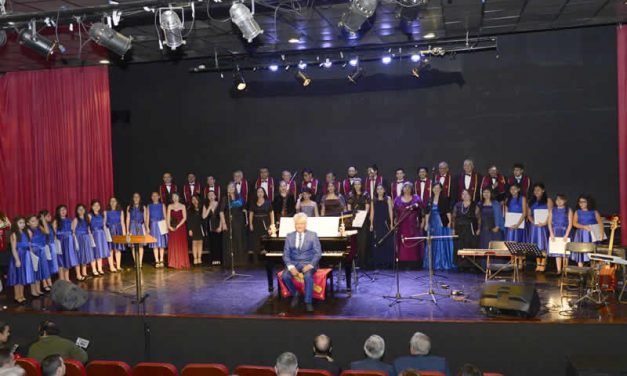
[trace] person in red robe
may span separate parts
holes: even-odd
[[[162,177],[163,181],[159,188],[160,197],[162,203],[167,204],[172,203],[171,196],[174,193],[178,193],[177,185],[173,183],[172,173],[168,172],[165,172]]]
[[[221,198],[221,189],[214,176],[211,175],[207,177],[206,184],[204,190],[204,197],[207,201],[209,197],[209,192],[214,192],[216,196],[216,200],[219,202]]]
[[[523,197],[528,197],[529,189],[531,186],[531,180],[525,173],[524,165],[521,163],[514,163],[512,171],[512,175],[508,179],[508,188],[516,184],[520,189],[520,195]]]
[[[187,204],[191,203],[191,198],[195,195],[200,197],[200,196],[203,191],[200,183],[196,181],[196,175],[193,173],[188,173],[187,182],[184,186],[184,199]]]
[[[295,181],[294,181],[292,173],[288,170],[284,170],[283,172],[282,170],[282,181],[283,181],[287,184],[289,192],[294,196],[292,197],[297,197],[297,186]]]
[[[390,194],[393,200],[402,194],[402,189],[403,185],[407,182],[406,177],[405,170],[402,168],[397,168],[395,171],[395,177],[396,179],[391,183],[391,187]]]
[[[267,196],[271,203],[274,199],[275,195],[275,187],[273,178],[270,175],[268,167],[263,167],[259,169],[259,177],[255,184],[255,189],[262,187],[266,193]]]
[[[471,196],[471,201],[475,202],[479,201],[481,192],[480,186],[481,182],[481,175],[476,172],[474,166],[474,162],[470,159],[465,159],[463,165],[463,172],[459,175],[457,185],[458,189],[457,191],[458,193],[457,200],[461,202],[461,195],[464,190],[467,190]]]
[[[443,161],[438,164],[438,171],[437,175],[434,180],[433,184],[438,183],[442,186],[442,191],[440,195],[447,198],[450,205],[449,210],[452,210],[453,205],[455,204],[457,195],[455,191],[455,184],[453,184],[452,177],[450,173],[449,166],[447,162]]]
[[[432,183],[428,175],[428,168],[423,166],[418,168],[418,179],[415,181],[414,186],[416,194],[419,196],[423,204],[430,202],[431,192],[431,187]]]
[[[385,186],[383,179],[378,173],[378,168],[376,164],[373,164],[368,167],[367,172],[368,176],[364,182],[365,191],[368,193],[369,197],[375,197],[376,189],[377,185],[381,185]]]
[[[495,165],[491,165],[488,169],[488,174],[482,178],[481,187],[481,191],[487,189],[491,189],[497,201],[503,201],[505,197],[506,187],[506,181],[504,176],[500,173]]]
[[[312,200],[317,202],[319,190],[319,183],[317,179],[313,175],[313,171],[310,169],[304,169],[302,174],[303,176],[303,180],[301,184],[301,190],[307,188],[311,190]]]
[[[343,180],[341,188],[341,192],[345,197],[349,197],[351,193],[352,187],[354,183],[357,178],[358,171],[356,167],[354,166],[349,166],[347,170],[347,177]]]
[[[242,198],[245,204],[248,202],[248,196],[249,190],[248,183],[244,176],[243,172],[240,170],[236,170],[233,174],[233,183],[236,189],[237,194]]]
[[[322,194],[323,196],[327,194],[329,184],[333,184],[335,186],[336,192],[340,192],[341,186],[340,188],[340,183],[336,178],[336,174],[332,171],[330,171],[326,173],[325,178],[325,184],[323,184],[322,189]]]

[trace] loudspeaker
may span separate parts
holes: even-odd
[[[540,300],[535,286],[513,283],[494,282],[492,283],[486,283],[482,292],[480,300],[480,305],[483,312],[488,315],[501,315],[522,317],[529,318],[533,317],[538,313],[540,306]]]
[[[68,281],[58,280],[53,285],[51,291],[51,299],[58,308],[66,310],[75,310],[79,308],[87,302],[88,296],[86,291]]]

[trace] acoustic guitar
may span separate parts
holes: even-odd
[[[602,291],[614,292],[617,289],[618,283],[616,276],[616,264],[606,264],[600,269],[599,283]],[[610,218],[611,226],[611,231],[608,246],[608,255],[612,255],[616,229],[617,229],[619,221],[619,216],[613,216]]]

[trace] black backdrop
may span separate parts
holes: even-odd
[[[459,172],[464,158],[471,157],[483,175],[488,163],[495,163],[508,174],[513,162],[524,162],[533,181],[544,181],[550,193],[565,192],[572,198],[583,191],[596,196],[600,210],[607,212],[618,210],[617,155],[616,74],[615,31],[613,26],[514,35],[499,37],[499,51],[482,52],[432,60],[432,70],[417,80],[409,75],[409,62],[395,62],[387,66],[377,62],[364,65],[368,75],[354,86],[345,80],[346,70],[338,66],[325,70],[313,66],[307,69],[314,80],[309,88],[301,88],[294,79],[294,70],[244,72],[250,88],[246,96],[234,97],[230,91],[231,81],[228,73],[223,80],[217,73],[192,74],[187,71],[199,61],[185,61],[113,67],[110,72],[113,119],[113,149],[116,193],[126,202],[134,190],[146,194],[158,186],[163,171],[172,171],[176,182],[182,183],[188,171],[195,171],[203,183],[207,174],[214,174],[223,184],[235,168],[242,168],[250,180],[256,178],[258,166],[267,165],[276,177],[283,168],[294,170],[309,166],[320,179],[329,168],[342,177],[348,164],[356,164],[363,176],[368,163],[376,162],[388,181],[397,165],[406,168],[413,180],[418,165],[434,166],[440,159],[448,161],[454,173]]]

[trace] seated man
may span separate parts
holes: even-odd
[[[15,364],[15,360],[14,355],[12,351],[8,349],[0,349],[0,376],[25,376],[25,371],[20,367]]]
[[[332,357],[332,342],[330,337],[324,334],[314,337],[313,348],[313,359],[307,368],[314,369],[319,369],[328,371],[332,376],[339,376],[342,370]]]
[[[428,355],[431,349],[431,345],[430,338],[426,335],[417,331],[412,337],[410,341],[410,354],[412,355],[397,358],[394,362],[394,367],[397,374],[406,369],[414,369],[420,371],[438,371],[443,373],[448,376],[451,375],[446,359],[441,357],[433,356]]]
[[[283,260],[286,266],[286,271],[282,275],[282,280],[292,296],[291,308],[295,308],[298,303],[299,294],[294,285],[292,278],[301,275],[304,280],[304,288],[305,294],[304,298],[307,312],[313,312],[312,298],[313,292],[313,275],[317,269],[319,261],[321,257],[321,245],[316,233],[311,231],[306,231],[307,223],[307,215],[303,213],[298,213],[294,217],[295,232],[289,233],[286,237],[284,247]]]
[[[33,358],[40,362],[49,355],[57,354],[64,359],[68,359],[77,360],[83,363],[86,363],[88,358],[87,353],[73,342],[69,340],[59,336],[60,331],[57,325],[51,321],[43,321],[39,327],[39,339],[30,346],[28,353],[28,358]]]
[[[41,363],[41,368],[42,376],[65,376],[66,372],[66,368],[62,357],[57,354],[46,356]]]
[[[297,376],[298,370],[298,361],[296,355],[290,352],[287,352],[280,354],[276,361],[275,369],[277,376]]]
[[[390,365],[381,361],[381,359],[385,352],[385,343],[383,338],[377,335],[371,335],[365,342],[364,347],[364,351],[367,357],[366,359],[352,362],[350,365],[351,370],[381,371],[385,372],[390,376],[395,375],[394,368]]]

